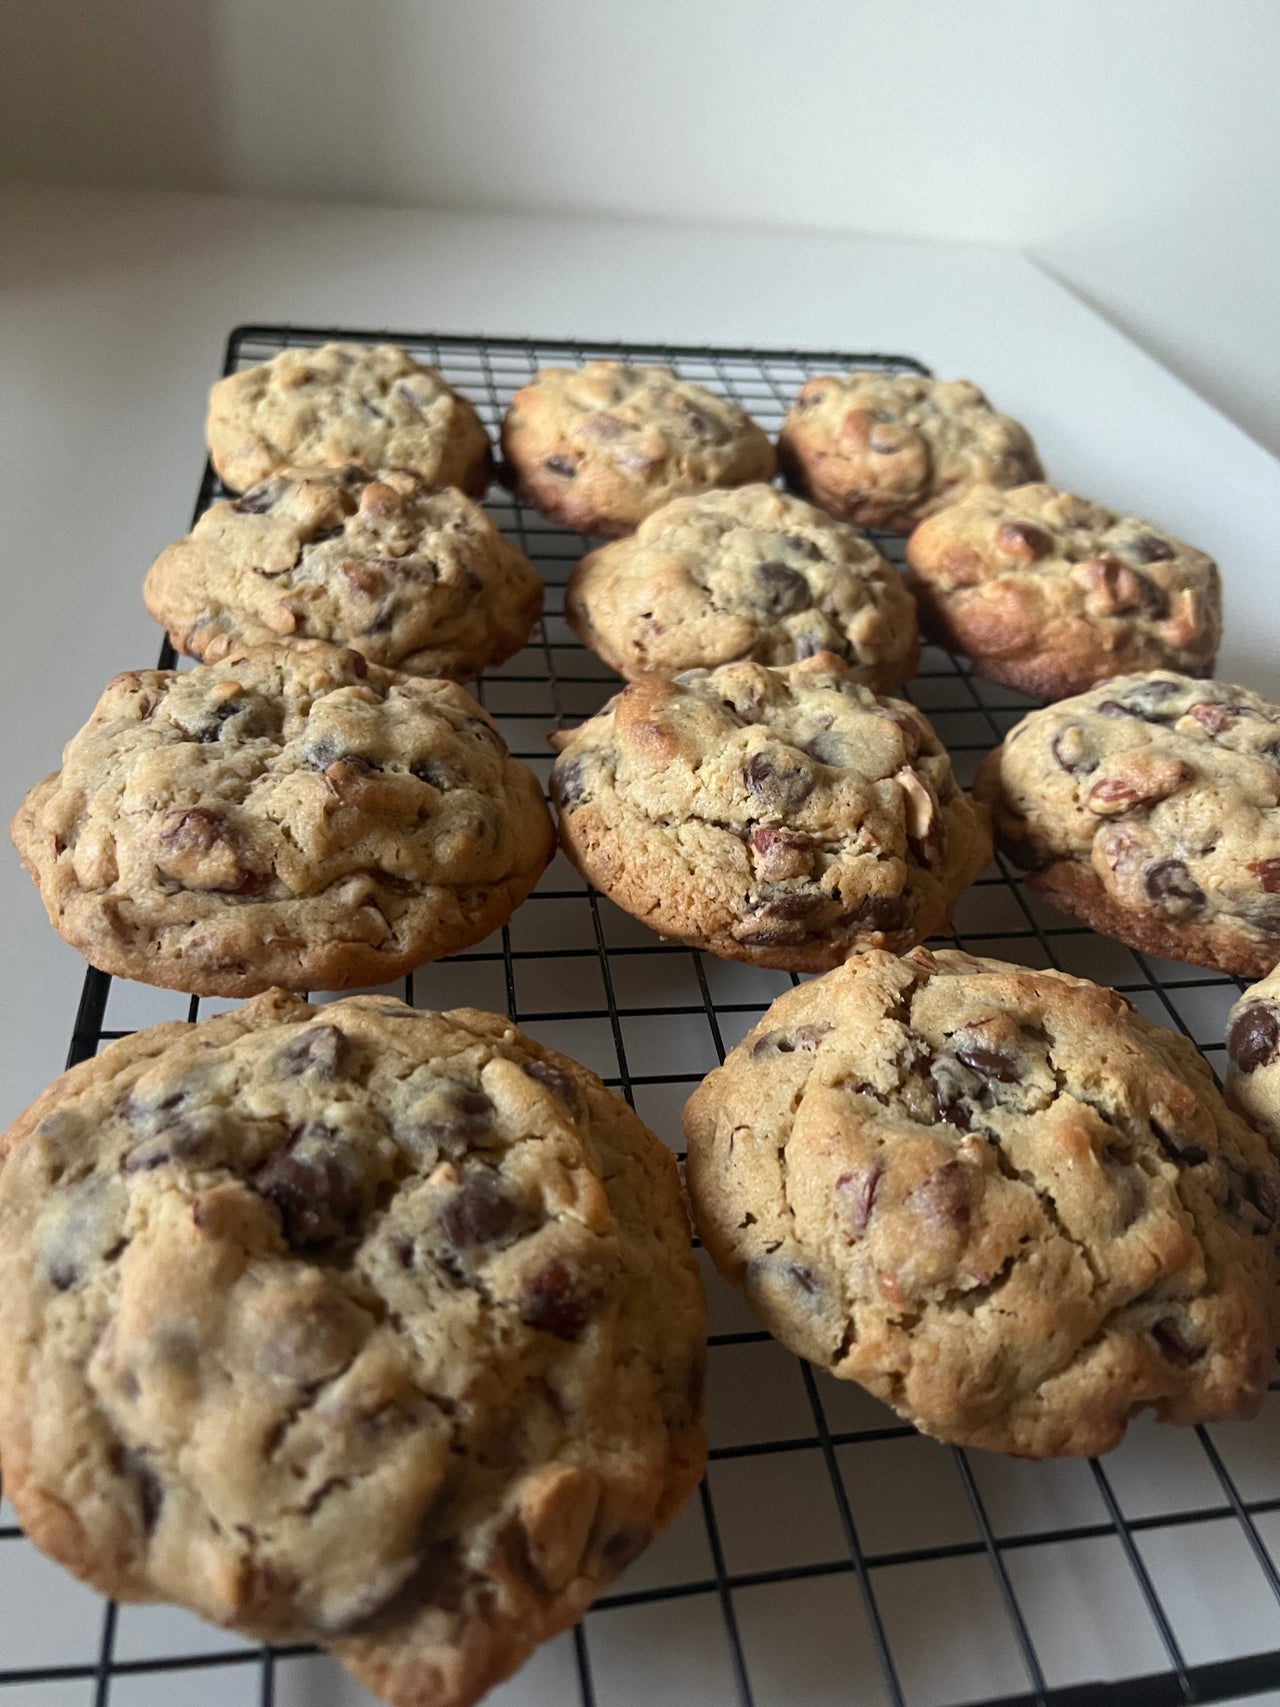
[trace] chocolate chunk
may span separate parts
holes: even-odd
[[[1274,1185],[1269,1179],[1255,1169],[1239,1167],[1223,1156],[1221,1165],[1227,1189],[1226,1206],[1237,1214],[1246,1207],[1251,1211],[1253,1219],[1260,1223],[1260,1230],[1269,1231],[1274,1226],[1280,1205]]]
[[[1144,887],[1149,898],[1167,911],[1179,914],[1200,909],[1205,901],[1204,892],[1191,876],[1184,862],[1175,858],[1152,863],[1145,874]]]
[[[1208,1153],[1202,1146],[1169,1132],[1159,1121],[1152,1117],[1149,1122],[1153,1133],[1161,1149],[1170,1160],[1182,1167],[1196,1167],[1208,1160]]]
[[[1260,1003],[1253,1003],[1243,1009],[1232,1024],[1227,1041],[1229,1058],[1240,1072],[1247,1075],[1274,1062],[1280,1049],[1280,1020],[1274,1010]]]
[[[164,1499],[163,1487],[156,1473],[143,1454],[136,1452],[128,1452],[124,1455],[123,1469],[132,1482],[138,1499],[142,1528],[147,1536],[152,1535],[156,1529]]]
[[[149,1141],[136,1146],[125,1155],[121,1162],[121,1171],[126,1174],[132,1174],[151,1171],[169,1162],[172,1158],[172,1152],[169,1146],[163,1142]]]
[[[439,1080],[424,1091],[413,1135],[437,1147],[458,1149],[486,1136],[490,1131],[494,1115],[493,1103],[484,1091],[448,1080]]]
[[[879,1186],[885,1170],[882,1163],[877,1159],[860,1174],[841,1174],[836,1181],[836,1189],[847,1194],[850,1200],[850,1223],[855,1234],[860,1236],[864,1233],[872,1215]]]
[[[1135,590],[1140,609],[1145,616],[1154,621],[1167,617],[1169,609],[1169,601],[1166,593],[1145,575],[1134,573]]]
[[[580,1106],[579,1086],[569,1074],[548,1062],[533,1060],[522,1063],[522,1069],[527,1075],[543,1085],[572,1111]]]
[[[575,477],[577,472],[575,463],[569,458],[557,455],[544,459],[543,465],[549,472],[570,480]]]
[[[340,523],[336,525],[317,529],[311,533],[308,543],[312,545],[324,543],[341,536],[344,532],[344,524]]]
[[[286,1074],[295,1075],[312,1072],[321,1079],[333,1079],[343,1072],[350,1056],[350,1048],[348,1040],[339,1028],[329,1023],[310,1027],[301,1033],[281,1051],[278,1061],[279,1069]]]
[[[1171,560],[1176,555],[1173,547],[1165,541],[1151,534],[1139,535],[1126,546],[1128,553],[1142,563],[1151,563]]]
[[[439,1212],[438,1223],[446,1239],[460,1251],[509,1242],[507,1235],[520,1236],[518,1231],[525,1219],[518,1204],[506,1193],[491,1169],[477,1166],[467,1172],[458,1188]]]
[[[1098,768],[1099,760],[1082,725],[1070,724],[1053,737],[1051,744],[1052,756],[1059,767],[1066,773],[1077,776],[1090,774]]]
[[[274,478],[256,484],[233,502],[232,509],[243,514],[262,514],[273,508],[280,494],[280,482]]]
[[[964,1065],[982,1077],[1005,1083],[1017,1082],[1020,1076],[1017,1063],[1009,1057],[998,1052],[981,1046],[961,1044],[955,1048],[956,1058]]]
[[[590,1285],[565,1262],[556,1260],[526,1282],[520,1304],[521,1319],[529,1326],[549,1332],[562,1340],[571,1341],[579,1337],[603,1300],[600,1287]]]
[[[411,774],[420,781],[442,792],[446,791],[454,785],[455,779],[446,766],[431,760],[425,760],[411,766]]]
[[[789,1032],[776,1031],[764,1034],[752,1046],[751,1055],[754,1060],[772,1053],[786,1054],[794,1052],[809,1053],[816,1052],[822,1040],[833,1029],[830,1023],[820,1022],[800,1026]]]
[[[789,533],[782,536],[785,544],[798,554],[810,561],[821,561],[824,555],[820,547],[813,541],[801,535],[794,533]]]
[[[249,1184],[280,1213],[285,1241],[294,1248],[329,1242],[351,1233],[364,1210],[364,1193],[334,1145],[331,1129],[315,1126],[304,1128],[293,1148],[277,1152],[254,1173]]]
[[[1194,1345],[1187,1337],[1182,1327],[1176,1319],[1170,1316],[1157,1321],[1150,1330],[1153,1338],[1166,1358],[1174,1364],[1185,1367],[1193,1365],[1205,1355],[1205,1348]]]
[[[774,615],[779,616],[791,613],[812,602],[808,582],[800,572],[778,561],[768,561],[760,564],[755,571],[764,605]]]
[[[217,843],[227,838],[228,826],[222,814],[203,808],[191,808],[167,820],[160,834],[163,841],[177,848],[190,850],[197,853],[209,853]]]
[[[892,895],[875,894],[864,897],[845,913],[846,921],[864,926],[867,930],[889,932],[905,928],[909,922],[909,910],[907,898],[904,894]]]
[[[583,761],[577,758],[557,761],[551,773],[550,788],[553,799],[560,808],[576,806],[588,798],[588,791],[585,783]]]
[[[1174,721],[1178,713],[1168,708],[1168,702],[1177,697],[1184,691],[1181,683],[1158,679],[1139,684],[1128,692],[1122,700],[1107,700],[1096,708],[1102,714],[1111,716],[1120,715],[1134,716],[1153,723],[1166,723]]]
[[[907,1202],[931,1224],[959,1231],[968,1227],[971,1217],[972,1180],[969,1169],[957,1160],[951,1160],[933,1171],[908,1195]]]
[[[758,799],[780,810],[792,811],[798,808],[813,790],[815,779],[812,772],[798,755],[781,745],[773,745],[754,754],[744,768],[744,779],[749,792]]]

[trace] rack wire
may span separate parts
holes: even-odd
[[[509,1707],[635,1707],[636,1703],[711,1707],[1169,1707],[1280,1693],[1280,1399],[1274,1385],[1257,1423],[1172,1431],[1139,1423],[1107,1462],[1027,1463],[931,1443],[857,1388],[819,1376],[767,1337],[704,1261],[711,1311],[711,1451],[708,1475],[683,1517],[595,1605],[580,1627],[546,1647],[492,1699]],[[793,979],[662,942],[592,891],[560,856],[512,923],[470,952],[420,970],[395,989],[420,1006],[502,1008],[529,1033],[592,1065],[679,1154],[680,1106],[696,1084]],[[0,1502],[0,1707],[351,1707],[371,1700],[329,1659],[304,1647],[259,1648],[175,1610],[105,1604],[40,1559]],[[399,342],[470,396],[495,434],[509,396],[541,366],[605,356],[664,363],[729,395],[772,430],[803,379],[828,370],[928,371],[911,357],[849,352],[663,346],[246,325],[229,336],[224,372],[335,338]],[[1215,1065],[1238,982],[1144,956],[1097,937],[1038,903],[998,861],[962,899],[948,945],[1084,974],[1122,990],[1149,1017],[1186,1033]],[[536,639],[477,688],[516,754],[547,776],[546,731],[593,713],[618,683],[563,623],[563,585],[585,542],[494,488],[487,507],[545,575],[548,611]],[[1030,702],[973,676],[948,653],[929,647],[908,693],[937,726],[963,783]],[[138,1026],[226,1006],[131,984],[89,970],[73,1026],[69,1065]],[[206,467],[195,514],[220,494]],[[900,560],[900,540],[871,535],[891,559]]]

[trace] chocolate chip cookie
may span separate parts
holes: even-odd
[[[958,896],[991,858],[987,814],[956,787],[948,756],[924,716],[903,701],[878,698],[853,680],[845,661],[825,653],[781,669],[745,662],[633,683],[578,729],[552,737],[559,751],[551,781],[564,848],[584,876],[618,905],[662,934],[730,959],[795,971],[825,970],[860,948],[909,946],[943,927]]]
[[[243,645],[314,638],[352,647],[372,662],[416,674],[470,679],[522,648],[542,612],[543,582],[523,553],[503,538],[483,510],[455,487],[436,487],[406,469],[372,473],[349,465],[335,470],[283,469],[234,500],[216,503],[200,517],[190,535],[163,551],[148,574],[143,592],[149,612],[165,626],[176,649],[210,662]]]
[[[1043,478],[1031,435],[1018,422],[997,412],[973,383],[878,372],[855,372],[814,377],[801,388],[784,422],[778,445],[782,467],[799,490],[836,516],[874,528],[908,533],[919,520],[961,499],[976,485],[1012,487]]]
[[[703,1468],[703,1300],[673,1158],[595,1076],[486,1013],[423,1013],[386,998],[354,997],[318,1009],[276,990],[227,1015],[135,1033],[58,1079],[0,1141],[0,1445],[6,1492],[32,1542],[101,1592],[127,1600],[170,1600],[256,1640],[323,1643],[361,1683],[398,1707],[467,1707],[584,1608],[678,1511]]]
[[[474,943],[505,922],[530,891],[552,854],[554,831],[538,779],[511,756],[488,714],[454,683],[398,675],[367,664],[360,654],[312,641],[285,648],[252,648],[190,671],[129,671],[110,682],[90,720],[64,750],[62,768],[34,787],[12,822],[11,835],[59,933],[97,968],[200,995],[247,996],[275,984],[302,990],[378,984]]]
[[[340,466],[351,462],[369,469],[404,468],[433,484],[456,486],[476,498],[483,495],[493,474],[493,459],[488,435],[474,407],[433,369],[419,364],[403,348],[388,344],[331,343],[315,349],[290,348],[264,363],[220,379],[210,391],[206,438],[214,467],[227,488],[242,493],[283,468]]]
[[[1267,1139],[1273,1150],[1280,1154],[1280,968],[1247,990],[1230,1010],[1227,1038],[1228,1056],[1225,1091],[1228,1103]]]
[[[1280,1170],[1261,1139],[1225,1106],[1193,1045],[1141,1018],[1117,993],[1065,975],[920,948],[903,959],[873,951],[785,994],[689,1100],[687,1176],[701,1238],[724,1277],[741,1286],[766,1327],[791,1349],[842,1379],[856,1380],[924,1431],[943,1440],[1034,1457],[1103,1452],[1119,1444],[1130,1418],[1146,1409],[1179,1424],[1253,1415],[1265,1394],[1276,1340]]]
[[[671,501],[643,521],[634,535],[590,553],[572,572],[566,595],[566,617],[584,643],[629,680],[649,672],[663,675],[745,659],[781,666],[825,650],[847,661],[852,679],[878,692],[890,692],[913,675],[919,653],[915,608],[896,571],[856,530],[802,501],[758,483]]]
[[[917,526],[907,545],[908,579],[927,632],[954,651],[968,655],[979,673],[1038,698],[1054,699],[1076,694],[1113,675],[1162,668],[1198,675],[1210,674],[1221,633],[1221,593],[1217,566],[1211,558],[1149,524],[1042,483],[1005,490],[985,486]]]
[[[1028,714],[983,763],[974,792],[991,807],[1002,849],[1028,870],[1027,884],[1056,906],[1135,949],[1243,976],[1262,977],[1280,957],[1280,709],[1243,688],[1163,671],[1112,679],[1089,692]]]
[[[553,519],[586,533],[615,538],[634,530],[644,518],[673,498],[773,477],[776,455],[764,433],[737,405],[705,387],[678,377],[671,368],[600,360],[577,369],[545,368],[514,395],[501,429],[501,446],[507,468],[522,497]]]

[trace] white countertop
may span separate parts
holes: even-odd
[[[1219,674],[1273,690],[1280,617],[1274,583],[1280,543],[1280,464],[1024,258],[1000,249],[798,234],[524,220],[169,195],[8,188],[0,191],[0,471],[12,618],[4,673],[0,799],[8,810],[50,768],[114,671],[153,664],[160,636],[141,606],[141,580],[156,551],[186,529],[201,467],[204,390],[219,370],[226,332],[243,321],[686,342],[876,349],[914,354],[942,375],[972,377],[1032,429],[1055,480],[1154,519],[1215,553],[1224,569],[1229,620]],[[0,984],[0,1120],[7,1120],[62,1067],[83,967],[54,935],[15,856],[6,850],[0,868],[7,966]]]

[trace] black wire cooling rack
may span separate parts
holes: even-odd
[[[928,1442],[855,1387],[820,1377],[767,1338],[709,1268],[712,1449],[709,1474],[687,1512],[568,1635],[551,1644],[493,1698],[511,1707],[943,1707],[1177,1707],[1280,1690],[1280,1397],[1273,1389],[1257,1423],[1173,1431],[1139,1424],[1107,1462],[1026,1463]],[[531,1034],[587,1062],[676,1148],[684,1098],[791,980],[661,941],[592,892],[560,857],[509,926],[474,950],[410,976],[404,994],[419,1005],[503,1008]],[[260,1649],[172,1609],[106,1605],[38,1557],[0,1504],[0,1707],[351,1707],[371,1700],[328,1659],[304,1648]],[[775,428],[802,380],[830,368],[927,372],[911,358],[884,355],[607,344],[262,326],[239,327],[227,343],[226,372],[330,338],[400,342],[469,395],[495,433],[509,395],[540,366],[610,356],[663,361],[737,399],[765,428]],[[1091,934],[1039,905],[1000,864],[962,898],[951,943],[971,951],[1085,974],[1122,990],[1151,1018],[1185,1032],[1216,1062],[1236,982],[1139,955]],[[564,581],[584,542],[494,489],[488,508],[545,574],[549,606],[539,637],[478,687],[516,754],[547,775],[546,730],[593,713],[617,681],[570,633],[561,616]],[[963,782],[1029,702],[970,675],[946,653],[929,648],[909,694],[937,726]],[[138,1026],[220,1007],[87,973],[68,1059],[72,1063]],[[219,493],[207,468],[195,513]],[[900,542],[875,536],[892,558]]]

